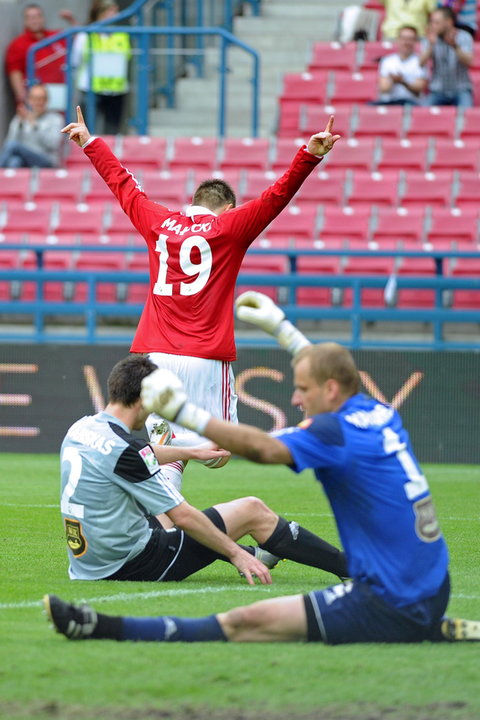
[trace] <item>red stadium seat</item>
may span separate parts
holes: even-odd
[[[480,289],[457,289],[453,290],[452,307],[456,309],[476,310],[480,309]],[[451,272],[452,276],[457,277],[471,277],[477,279],[480,277],[480,259],[472,258],[456,258],[453,262],[453,266]]]
[[[409,288],[398,288],[397,306],[401,308],[410,308],[414,307],[423,308],[430,308],[435,306],[435,289]],[[423,257],[403,257],[397,270],[397,275],[424,276],[432,276],[436,274],[436,267],[434,258],[427,255]]]
[[[370,41],[365,43],[364,41],[359,64],[359,71],[372,70],[378,70],[380,61],[384,56],[395,52],[394,45],[391,41]]]
[[[177,138],[174,140],[172,156],[167,159],[167,165],[169,170],[188,169],[194,169],[209,174],[217,167],[217,161],[218,143],[217,138],[190,137],[186,138]]]
[[[0,201],[5,200],[13,200],[25,202],[30,199],[30,193],[32,174],[30,168],[24,168],[14,169],[6,168],[0,170]]]
[[[323,208],[322,217],[320,223],[319,238],[328,244],[329,239],[358,240],[367,241],[369,233],[370,223],[370,210],[350,208],[329,207],[327,206]]]
[[[18,269],[20,267],[21,251],[19,250],[2,250],[0,253],[0,270],[2,271]],[[12,295],[12,283],[9,281],[0,281],[0,300],[5,301],[10,300]]]
[[[175,210],[181,210],[185,204],[189,203],[192,195],[188,180],[189,176],[188,170],[184,168],[169,171],[155,172],[144,171],[142,178],[142,185],[149,199],[160,203]]]
[[[71,252],[49,250],[44,252],[43,257],[43,269],[50,271],[58,271],[61,279],[61,273],[71,269],[73,264],[73,256]],[[66,284],[64,280],[59,279],[59,281],[46,281],[43,286],[43,296],[44,300],[52,302],[64,302],[66,298]]]
[[[407,138],[433,136],[438,138],[440,136],[452,139],[456,138],[457,116],[457,108],[452,106],[432,107],[413,106],[410,111],[410,119],[407,131]]]
[[[265,275],[272,275],[285,274],[289,272],[289,268],[288,257],[281,255],[254,255],[246,253],[240,269],[240,274]],[[235,292],[236,296],[249,289],[254,289],[265,294],[276,302],[279,302],[279,288],[274,286],[265,286],[254,284],[250,282],[247,287],[237,284]]]
[[[74,169],[43,169],[39,170],[32,197],[36,201],[50,200],[78,202],[81,200],[82,192],[85,176],[85,170],[76,168]]]
[[[380,257],[373,255],[368,256],[353,256],[347,257],[343,271],[346,274],[361,276],[362,275],[378,275],[385,276],[385,284],[392,273],[395,267],[396,262],[394,257]],[[384,287],[377,288],[367,287],[363,287],[360,293],[360,300],[362,307],[382,307],[385,305],[384,294]],[[343,305],[347,307],[351,306],[353,298],[353,290],[350,288],[345,288],[343,300]]]
[[[303,139],[298,137],[292,138],[281,137],[276,139],[274,151],[274,157],[270,164],[270,168],[275,172],[283,172],[289,167],[297,151],[304,143]]]
[[[102,177],[92,169],[90,172],[87,172],[86,179],[86,183],[81,200],[88,204],[111,202],[115,202],[114,195]]]
[[[73,264],[74,270],[85,271],[108,272],[121,271],[125,269],[125,255],[122,253],[108,252],[109,253],[81,251],[74,260]],[[117,283],[113,282],[101,282],[96,284],[96,301],[101,302],[114,303],[117,301],[118,291]],[[74,302],[85,302],[88,297],[88,283],[78,282],[75,288],[73,298]]]
[[[429,142],[427,138],[421,138],[410,140],[400,140],[388,138],[383,138],[381,142],[380,151],[380,155],[375,168],[380,171],[395,169],[427,171],[427,153]]]
[[[269,141],[265,138],[227,138],[223,141],[223,145],[219,169],[224,170],[235,168],[264,170],[268,170],[269,152]]]
[[[434,156],[429,166],[429,170],[433,171],[444,170],[454,170],[478,172],[479,168],[479,144],[477,140],[452,140],[436,139],[434,145]]]
[[[452,200],[452,195],[453,177],[452,173],[445,172],[433,173],[417,173],[413,171],[408,173],[406,177],[405,188],[402,194],[401,201],[402,207],[413,207],[422,208],[428,205],[434,207],[450,207]]]
[[[162,137],[138,136],[123,136],[118,156],[123,165],[134,171],[140,169],[161,169],[165,166],[166,146],[166,138]]]
[[[424,235],[425,214],[423,209],[387,208],[379,208],[372,234],[372,240],[376,242],[380,247],[384,247],[386,243],[392,243],[392,241],[411,242],[421,243]]]
[[[89,158],[79,146],[72,142],[67,143],[67,150],[65,158],[65,164],[67,168],[80,166],[91,167],[91,162]],[[120,136],[108,135],[102,135],[102,138],[116,155],[119,149],[119,142]]]
[[[300,275],[314,275],[319,276],[341,275],[341,262],[339,257],[328,255],[299,255],[297,259],[297,273]],[[296,297],[297,305],[311,305],[319,307],[330,307],[332,304],[332,287],[316,287],[314,285],[297,286],[297,293]]]
[[[390,206],[394,206],[397,204],[399,180],[399,171],[391,171],[367,173],[360,171],[356,171],[353,176],[350,192],[348,196],[347,204],[353,207],[359,205],[369,206],[373,205]]]
[[[370,171],[374,169],[374,154],[376,145],[373,139],[368,138],[359,140],[353,139],[337,142],[333,151],[329,153],[323,161],[329,170],[335,168],[341,168],[353,170],[359,170]]]
[[[241,192],[239,200],[243,203],[260,196],[262,192],[268,188],[279,176],[279,174],[272,171],[264,171],[250,170],[246,175],[244,186]]]
[[[343,206],[345,203],[345,187],[346,171],[342,169],[327,169],[323,170],[323,164],[305,180],[295,196],[295,202],[297,206],[303,209],[310,207],[318,208],[319,206],[328,205]]]
[[[9,201],[6,205],[6,211],[3,225],[0,229],[5,235],[12,234],[18,234],[19,232],[28,233],[32,232],[46,234],[50,232],[52,225],[52,203],[48,202],[39,204],[31,202],[23,203],[16,201]]]
[[[454,205],[461,210],[477,210],[480,206],[480,174],[478,173],[460,172]]]
[[[300,127],[300,120],[304,107],[311,104],[309,103],[296,102],[290,105],[278,105],[278,117],[276,131],[277,138],[296,138],[301,134]],[[312,103],[317,106],[316,102]]]
[[[346,70],[352,73],[356,68],[357,46],[357,42],[350,42],[343,44],[336,42],[316,42],[313,46],[311,56],[308,65],[309,72],[321,70]]]
[[[480,107],[474,107],[472,108],[466,108],[463,113],[462,122],[459,136],[464,140],[472,139],[480,141]]]
[[[356,120],[353,134],[355,138],[366,137],[385,137],[402,138],[404,127],[404,108],[400,106],[380,106],[362,106],[358,108]]]
[[[301,135],[308,139],[312,134],[324,130],[330,116],[335,115],[334,127],[333,129],[335,134],[340,134],[344,140],[351,136],[352,114],[352,107],[341,107],[325,106],[321,107],[309,105],[306,105],[301,107],[300,118],[300,127]]]
[[[84,234],[97,235],[103,232],[105,225],[105,208],[101,205],[95,205],[91,206],[85,204],[61,203],[59,207],[59,216],[54,228],[55,235],[70,234],[77,233]]]
[[[376,97],[378,76],[376,71],[366,71],[362,73],[347,73],[337,70],[334,74],[334,88],[328,99],[328,104],[336,106],[357,103],[365,103],[372,100]]]
[[[317,207],[302,208],[296,205],[288,205],[270,224],[266,229],[266,234],[271,235],[288,237],[294,239],[302,238],[307,239],[313,239],[317,234],[316,230],[317,218]]]
[[[440,241],[452,241],[464,243],[477,243],[479,239],[478,212],[471,210],[465,210],[440,208],[436,208],[432,215],[431,224],[426,237],[427,241],[437,247]]]
[[[297,258],[297,271],[298,275],[332,276],[341,274],[341,262],[340,258],[336,256],[318,255],[299,255]],[[328,307],[332,305],[332,287],[327,286],[323,287],[307,286],[298,285],[296,292],[296,304],[303,306],[313,306]]]
[[[279,99],[280,108],[288,106],[293,107],[298,107],[305,102],[325,104],[326,93],[329,76],[329,71],[319,71],[317,72],[290,73],[284,74],[282,92]]]

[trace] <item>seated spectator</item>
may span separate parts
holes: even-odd
[[[397,37],[401,28],[405,26],[410,26],[415,28],[418,36],[422,38],[425,34],[430,13],[434,10],[437,4],[436,0],[379,0],[385,7],[386,12],[384,20],[382,24],[382,34],[385,39],[393,39]]]
[[[478,28],[477,17],[477,0],[444,0],[437,3],[438,7],[450,7],[454,12],[456,16],[456,27],[469,32],[474,39]]]
[[[442,7],[432,13],[426,38],[422,42],[422,50],[420,61],[423,67],[431,60],[432,64],[432,72],[429,85],[430,92],[427,98],[427,104],[434,106],[439,105],[451,105],[465,107],[472,107],[473,101],[472,82],[467,68],[473,63],[473,37],[466,31],[455,27],[455,15],[450,7]]]
[[[63,140],[60,131],[64,123],[61,114],[48,110],[48,93],[46,87],[42,85],[36,85],[29,88],[26,104],[20,104],[17,109],[17,113],[10,123],[5,142],[0,151],[0,167],[14,168],[23,167],[33,167],[50,168],[59,166],[60,147]]]
[[[48,30],[45,26],[46,22],[43,10],[39,5],[32,3],[25,6],[23,13],[24,19],[24,32],[12,40],[7,48],[5,58],[6,70],[16,103],[24,103],[26,96],[27,53],[30,47],[39,41],[57,34],[60,30]],[[38,82],[48,85],[64,87],[65,82],[64,69],[64,63],[66,51],[66,45],[63,39],[37,51],[36,56],[35,76]],[[71,24],[76,24],[76,19],[70,11],[64,10],[59,13],[62,18]],[[60,102],[54,102],[51,96],[51,107],[64,110],[66,106],[60,107]],[[63,93],[59,92],[59,97]]]
[[[87,107],[87,95],[90,85],[94,94],[97,119],[95,131],[110,135],[119,133],[121,126],[126,97],[129,88],[128,77],[128,65],[131,54],[129,34],[123,32],[107,33],[94,33],[80,33],[76,35],[71,54],[71,65],[77,68],[77,87],[80,92],[79,102],[83,107]],[[95,23],[113,18],[120,10],[115,0],[94,0],[90,10],[89,23]]]
[[[417,35],[415,27],[406,26],[400,29],[397,39],[397,52],[384,56],[380,63],[378,87],[379,91],[379,100],[374,104],[393,104],[397,105],[414,104],[420,104],[421,97],[427,87],[427,72],[420,64],[420,59],[415,50]]]

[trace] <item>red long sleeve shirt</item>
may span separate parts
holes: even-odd
[[[66,50],[66,40],[60,40],[50,45],[42,48],[35,54],[35,73],[38,80],[42,83],[65,83],[64,67]],[[6,50],[5,63],[7,74],[13,71],[20,71],[26,78],[26,68],[27,54],[30,47],[41,40],[58,34],[60,30],[45,30],[40,38],[34,33],[26,30],[22,34],[13,39]]]
[[[173,211],[148,199],[132,174],[124,168],[102,139],[96,138],[85,147],[85,152],[98,172],[108,185],[137,230],[145,239],[149,253],[150,289],[131,348],[131,352],[161,352],[227,361],[236,360],[233,306],[235,284],[243,258],[249,246],[289,202],[306,178],[318,164],[319,158],[301,148],[295,156],[289,169],[257,198],[217,216],[205,208],[191,207],[186,212]]]

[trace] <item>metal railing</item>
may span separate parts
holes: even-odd
[[[134,115],[129,121],[139,134],[147,136],[149,127],[149,91],[153,69],[151,47],[151,37],[164,36],[168,38],[192,36],[197,37],[216,37],[220,40],[219,83],[217,134],[221,137],[225,137],[227,130],[227,97],[229,69],[228,64],[228,51],[232,45],[250,55],[252,61],[251,90],[251,112],[250,133],[251,137],[257,137],[259,126],[260,58],[258,53],[227,30],[217,27],[159,27],[108,25],[97,23],[82,27],[69,28],[56,35],[38,42],[29,49],[27,57],[27,77],[29,85],[35,83],[35,56],[38,50],[65,38],[67,46],[67,57],[70,57],[73,39],[75,33],[84,32],[89,36],[96,32],[109,33],[125,32],[136,38],[138,43],[134,53],[136,60],[134,85],[136,90],[134,105]],[[73,117],[75,92],[74,83],[74,69],[67,62],[66,73],[67,96],[66,119],[68,123]],[[95,98],[91,86],[87,93],[86,108],[86,122],[93,132],[95,127]],[[167,80],[162,91],[172,103],[176,79],[174,64],[170,63],[167,67]],[[90,67],[89,77],[91,78],[92,53],[89,57]],[[142,10],[143,3],[138,3],[138,14]],[[123,18],[122,12],[116,19]]]
[[[472,323],[476,326],[480,324],[480,302],[478,309],[466,310],[444,306],[445,291],[474,290],[480,292],[480,278],[466,278],[442,274],[442,263],[449,258],[479,256],[478,252],[436,252],[437,272],[436,276],[395,276],[397,290],[408,288],[435,290],[435,304],[433,308],[362,307],[361,291],[366,288],[385,288],[387,277],[377,275],[308,275],[295,272],[296,258],[300,255],[323,255],[425,257],[425,252],[405,251],[351,251],[283,250],[251,250],[248,254],[280,254],[289,256],[292,272],[283,274],[263,274],[240,272],[237,285],[257,287],[267,286],[287,289],[283,308],[292,321],[348,320],[350,324],[350,338],[344,343],[354,349],[374,347],[431,349],[435,350],[458,349],[480,350],[480,332],[470,341],[445,340],[444,323]],[[129,284],[150,282],[147,273],[99,271],[57,271],[41,269],[44,252],[52,249],[56,251],[145,252],[144,248],[117,246],[49,246],[36,246],[23,246],[21,249],[35,250],[39,263],[39,270],[14,270],[0,271],[0,283],[16,281],[36,283],[36,299],[31,301],[7,300],[0,302],[0,314],[5,316],[32,315],[33,326],[25,332],[0,331],[0,341],[60,342],[85,342],[93,344],[131,341],[134,330],[111,334],[100,332],[99,321],[106,318],[135,318],[141,313],[144,305],[125,302],[104,303],[96,300],[97,283]],[[433,335],[431,340],[364,340],[362,324],[382,321],[396,323],[400,322],[429,323],[432,327]],[[352,289],[351,306],[304,306],[295,303],[297,287]],[[43,299],[43,287],[46,282],[76,283],[83,282],[88,286],[87,299],[83,302],[51,302]],[[53,333],[46,330],[45,319],[53,315],[63,316],[74,315],[84,319],[85,333]],[[255,344],[268,344],[273,341],[266,337],[254,340]],[[20,249],[17,244],[1,244],[4,250]],[[238,342],[247,343],[248,338]]]

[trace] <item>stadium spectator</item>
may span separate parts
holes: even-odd
[[[392,104],[396,105],[415,104],[420,104],[422,96],[427,86],[427,72],[420,64],[419,55],[414,51],[417,40],[417,34],[414,27],[405,26],[400,29],[397,39],[397,52],[384,56],[380,62],[378,83],[379,97],[375,104]]]
[[[279,517],[257,498],[246,497],[212,507],[202,513],[187,503],[183,497],[163,476],[160,463],[170,458],[187,460],[196,457],[211,459],[228,455],[225,451],[215,449],[210,442],[208,448],[174,448],[167,446],[153,447],[144,440],[134,437],[131,432],[142,428],[147,414],[140,399],[141,381],[157,368],[148,358],[140,355],[131,355],[116,363],[108,379],[109,401],[104,411],[80,419],[68,430],[61,447],[61,510],[65,526],[70,564],[69,573],[71,579],[93,580],[98,579],[151,581],[181,580],[218,559],[229,560],[251,583],[253,573],[265,583],[272,581],[263,561],[272,566],[282,557],[344,575],[346,570],[344,554],[298,525]],[[249,533],[261,546],[242,549],[233,541]],[[156,517],[165,512],[176,527],[166,531]]]
[[[77,33],[72,47],[71,60],[72,66],[77,68],[77,87],[80,92],[80,102],[85,106],[90,85],[94,94],[97,120],[97,126],[104,134],[116,134],[120,132],[125,103],[129,87],[128,76],[128,68],[131,51],[129,35],[123,32],[107,33]],[[89,24],[114,18],[120,12],[117,3],[113,0],[94,0],[89,12]],[[90,67],[93,75],[90,80]]]
[[[0,167],[12,168],[29,167],[51,168],[59,166],[62,141],[60,131],[63,124],[63,119],[60,114],[48,109],[48,93],[46,87],[42,85],[34,85],[28,91],[26,102],[18,105],[16,114],[10,123],[4,145],[0,151]]]
[[[288,171],[258,198],[235,209],[235,194],[229,185],[222,180],[208,180],[200,184],[193,195],[193,205],[186,208],[185,212],[173,211],[149,200],[136,180],[121,164],[102,140],[91,136],[78,107],[76,123],[69,124],[64,130],[84,151],[117,198],[121,206],[147,244],[150,264],[150,290],[130,351],[148,353],[156,365],[167,366],[182,378],[190,396],[200,405],[207,407],[215,416],[236,421],[237,415],[233,372],[230,364],[236,357],[234,334],[233,302],[236,279],[245,254],[252,242],[285,207],[303,183],[340,136],[332,135],[333,117],[329,119],[325,132],[313,135],[306,146],[302,147],[295,156]],[[174,424],[175,443],[193,445],[204,440],[195,433],[187,432]],[[168,472],[168,478],[180,488],[182,465],[174,464]],[[147,428],[151,434],[159,420],[154,416],[147,421]]]
[[[467,31],[455,27],[455,16],[450,7],[442,7],[432,13],[426,38],[422,41],[421,64],[425,65],[431,61],[432,65],[432,72],[429,84],[429,93],[427,97],[427,104],[434,106],[450,105],[468,107],[473,106],[473,97],[472,84],[468,69],[473,61],[473,39]]]
[[[438,7],[450,7],[456,15],[456,27],[468,32],[475,38],[478,26],[477,17],[477,0],[444,0],[438,3]]]
[[[43,39],[58,34],[60,30],[50,30],[46,28],[46,21],[42,7],[35,3],[30,3],[25,6],[23,11],[24,25],[24,32],[12,40],[6,49],[5,62],[7,75],[17,104],[24,102],[27,94],[26,81],[27,69],[26,65],[28,51],[31,46]],[[41,49],[36,54],[35,75],[38,82],[50,86],[51,107],[60,110],[65,110],[65,105],[60,105],[64,97],[65,79],[64,68],[66,48],[65,40],[60,40],[51,45]],[[72,25],[78,24],[75,17],[69,10],[62,10],[58,15]]]
[[[410,26],[415,28],[419,37],[424,37],[430,13],[436,8],[436,0],[379,0],[385,7],[385,16],[382,26],[382,32],[384,39],[393,39],[397,37],[401,28],[405,26]]]
[[[311,468],[328,496],[346,552],[351,582],[308,593],[269,599],[215,615],[193,619],[165,616],[146,618],[100,616],[90,607],[69,605],[55,596],[45,596],[45,606],[57,631],[73,639],[106,638],[121,640],[180,641],[184,642],[222,640],[242,642],[313,641],[335,644],[366,642],[413,642],[451,640],[480,640],[480,623],[444,617],[449,597],[448,552],[436,516],[426,478],[421,471],[398,413],[390,406],[360,394],[360,376],[349,350],[333,342],[305,347],[300,334],[285,318],[284,313],[267,297],[250,291],[237,301],[237,313],[277,337],[282,345],[293,352],[294,388],[292,403],[304,411],[304,421],[297,428],[287,428],[271,435],[247,425],[238,426],[215,418],[189,402],[180,382],[170,371],[159,369],[142,381],[142,404],[195,429],[232,452],[259,463],[288,465],[295,473]]]

